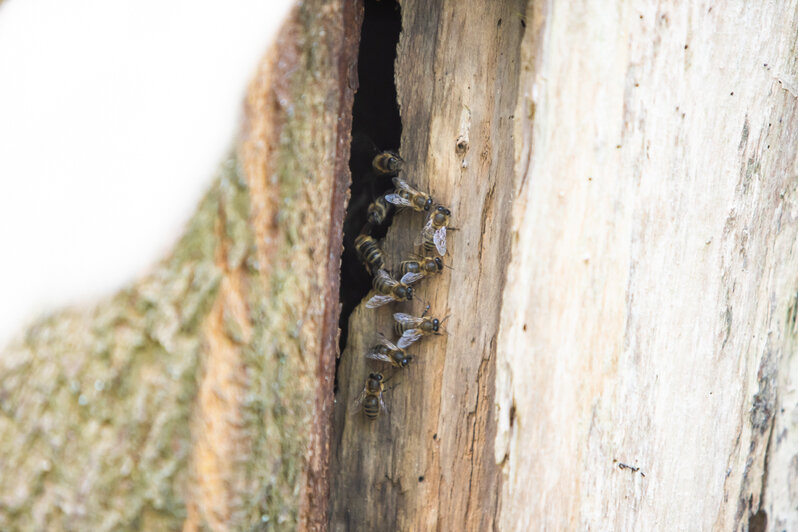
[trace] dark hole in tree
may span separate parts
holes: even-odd
[[[750,517],[749,522],[749,528],[748,528],[750,532],[764,532],[767,528],[767,513],[763,510],[760,509],[757,513]]]
[[[354,98],[350,168],[352,175],[349,204],[344,224],[344,250],[342,256],[340,294],[342,309],[339,325],[341,330],[339,347],[343,353],[348,337],[348,323],[350,314],[371,288],[371,277],[359,261],[354,249],[354,241],[366,223],[368,204],[392,187],[391,178],[374,174],[371,165],[373,157],[382,150],[398,150],[401,137],[401,125],[394,79],[394,66],[398,41],[401,28],[401,16],[399,4],[394,1],[365,0],[358,61],[359,87]],[[391,218],[383,226],[372,230],[371,235],[377,239],[384,237]]]

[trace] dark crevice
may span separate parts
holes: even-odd
[[[341,267],[340,300],[342,305],[340,320],[340,351],[344,350],[348,337],[348,323],[350,314],[371,288],[371,277],[359,261],[354,249],[354,241],[365,225],[368,205],[392,186],[390,177],[376,175],[372,169],[372,158],[382,150],[398,150],[401,137],[401,125],[394,79],[394,67],[399,36],[401,29],[401,15],[398,3],[394,1],[365,0],[358,61],[359,87],[354,98],[350,168],[352,175],[349,203],[344,224],[344,248]],[[383,238],[390,222],[390,217],[385,224],[371,231],[371,235],[376,239]]]
[[[757,513],[750,517],[748,525],[750,532],[764,532],[767,528],[767,513],[763,510],[760,509]]]

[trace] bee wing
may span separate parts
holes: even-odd
[[[379,361],[391,364],[395,364],[391,357],[376,350],[372,349],[366,354],[366,358]]]
[[[394,351],[398,351],[399,349],[396,345],[383,335],[381,335],[380,342],[382,344],[389,348],[390,350]]]
[[[390,279],[390,275],[388,273],[385,269],[379,269],[376,274],[375,277],[375,281],[379,278],[383,279],[386,278]]]
[[[366,304],[366,308],[377,308],[384,305],[394,301],[394,298],[390,296],[377,294],[373,296],[368,300]]]
[[[432,233],[434,229],[433,222],[434,213],[430,213],[428,216],[422,231],[428,234]]]
[[[423,322],[423,318],[416,317],[403,313],[394,313],[393,316],[396,321],[403,326],[406,327],[414,328]]]
[[[434,228],[432,224],[432,213],[427,219],[425,224],[420,233],[414,241],[414,246],[423,245],[424,240],[429,240],[433,238]]]
[[[446,253],[446,226],[440,228],[434,233],[433,237],[433,241],[439,254],[443,257]]]
[[[419,340],[423,335],[420,329],[410,329],[405,331],[398,341],[397,343],[399,347],[403,349],[407,347],[413,343]]]
[[[415,192],[415,189],[402,179],[398,177],[392,177],[392,181],[396,188],[412,193]]]
[[[385,195],[385,200],[394,205],[401,207],[411,207],[412,205],[408,200],[394,193]]]
[[[390,412],[385,404],[382,392],[380,392],[379,397],[379,401],[381,410],[383,410],[388,413],[390,413]]]
[[[424,275],[420,273],[410,273],[410,272],[403,275],[400,281],[403,284],[408,285],[416,282],[424,277]]]
[[[366,389],[364,388],[356,399],[353,403],[350,415],[355,415],[363,410],[363,401],[366,396]]]

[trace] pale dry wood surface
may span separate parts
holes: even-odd
[[[329,436],[338,313],[338,273],[346,189],[352,100],[357,75],[350,70],[356,54],[360,11],[357,3],[309,1],[294,10],[261,65],[248,92],[242,138],[170,256],[144,278],[92,308],[60,310],[34,324],[0,355],[0,529],[5,530],[156,530],[323,529],[327,521]]]
[[[517,188],[513,225],[513,254],[504,294],[497,366],[498,431],[495,451],[503,476],[499,520],[502,530],[745,530],[760,507],[767,515],[767,530],[798,530],[798,409],[796,347],[798,201],[796,55],[798,16],[796,2],[616,2],[548,3],[530,6],[522,50],[523,66],[515,132]],[[617,461],[641,468],[638,472],[619,468]]]

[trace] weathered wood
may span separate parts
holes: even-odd
[[[524,2],[406,1],[402,3],[402,30],[396,62],[396,80],[403,127],[401,153],[408,165],[404,177],[452,208],[455,232],[449,234],[450,254],[446,261],[454,269],[418,284],[418,293],[438,316],[452,313],[447,325],[450,335],[425,339],[408,350],[417,358],[412,365],[392,378],[385,398],[391,412],[371,424],[361,416],[348,415],[370,369],[379,369],[364,360],[365,351],[376,342],[376,332],[392,335],[392,313],[400,309],[420,315],[425,306],[420,302],[385,307],[375,311],[359,307],[350,319],[349,341],[339,368],[332,487],[331,530],[488,530],[494,527],[498,490],[498,469],[493,460],[493,407],[494,366],[499,309],[510,242],[510,198],[513,186],[513,128]],[[397,213],[384,245],[393,267],[410,254],[424,218],[413,212]]]
[[[371,366],[362,358],[378,331],[390,332],[390,313],[398,308],[422,311],[421,303],[374,311],[358,308],[350,322],[350,341],[339,369],[331,529],[385,528],[403,530],[608,530],[797,528],[796,382],[798,189],[796,150],[796,2],[737,3],[715,11],[710,4],[624,4],[609,10],[607,3],[407,2],[403,2],[403,26],[396,77],[403,122],[402,154],[408,162],[407,178],[452,207],[459,231],[450,237],[454,271],[423,283],[420,293],[438,314],[452,313],[448,337],[429,340],[412,350],[418,364],[392,378],[386,399],[392,411],[374,423],[346,414]],[[400,213],[384,242],[393,265],[408,252],[422,221],[411,213]],[[467,140],[468,152],[458,158],[457,139]]]
[[[590,3],[549,3],[539,12],[529,8],[527,27],[540,26],[525,36],[516,130],[518,191],[513,226],[513,258],[507,278],[498,351],[498,434],[496,453],[503,469],[500,522],[502,530],[744,530],[760,507],[766,512],[768,530],[798,530],[796,479],[796,332],[795,325],[798,219],[796,73],[797,2],[735,2],[714,8],[711,2]],[[620,469],[620,462],[641,470]]]
[[[358,307],[350,320],[349,342],[339,364],[330,472],[328,466],[341,230],[347,175],[348,136],[360,7],[358,2],[306,2],[295,11],[250,89],[243,139],[173,253],[145,279],[91,309],[64,310],[36,323],[0,357],[0,528],[48,530],[286,528],[349,530],[612,530],[798,528],[797,394],[798,296],[798,197],[796,45],[798,2],[735,3],[722,10],[706,5],[580,3],[405,1],[396,75],[408,179],[453,208],[449,263],[454,268],[418,286],[436,315],[451,314],[447,335],[426,340],[410,349],[417,360],[392,378],[386,397],[391,412],[372,423],[349,412],[371,366],[362,357],[381,331],[390,334],[393,310],[423,311],[420,302],[373,310]],[[407,256],[422,224],[420,215],[399,213],[384,243],[391,266]]]
[[[348,172],[347,167],[360,7],[358,1],[307,1],[294,10],[260,68],[247,96],[245,125],[237,155],[228,160],[173,253],[140,282],[89,309],[62,310],[36,323],[0,356],[0,471],[0,528],[6,530],[174,530],[278,528],[322,529],[327,523],[329,435],[338,315],[338,272]]]

